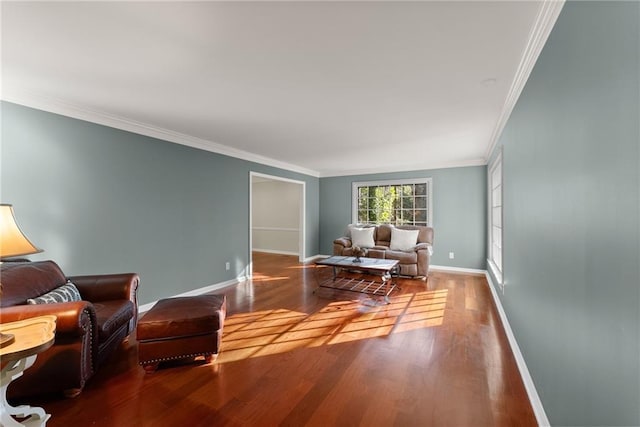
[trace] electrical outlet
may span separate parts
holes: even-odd
[[[230,262],[225,262],[225,270],[228,270],[226,271],[230,270]]]
[[[455,255],[454,257],[454,252],[449,252],[449,259],[454,259]]]

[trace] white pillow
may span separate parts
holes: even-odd
[[[374,227],[360,228],[352,227],[350,230],[351,234],[352,246],[358,246],[361,248],[371,248],[376,245],[373,236],[375,229]]]
[[[417,240],[419,232],[419,230],[407,230],[399,229],[394,227],[391,231],[390,249],[393,250],[405,251],[410,250],[417,244]]]

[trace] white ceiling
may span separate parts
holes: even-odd
[[[325,176],[483,164],[514,103],[562,5],[539,1],[403,2],[89,2],[2,2],[2,99],[209,150],[319,176]]]

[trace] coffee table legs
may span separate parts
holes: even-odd
[[[387,272],[382,275],[382,280],[385,286],[385,291],[384,300],[386,304],[390,304],[390,300],[389,296],[391,292],[393,283],[392,282],[392,277],[390,273]]]
[[[390,294],[397,285],[393,282],[393,275],[396,271],[392,268],[385,269],[381,268],[372,268],[365,265],[347,265],[328,263],[322,263],[318,262],[315,266],[330,266],[332,273],[331,279],[319,279],[318,287],[314,292],[322,288],[337,291],[351,292],[369,295],[371,298],[385,304],[390,304]],[[364,278],[344,276],[340,275],[341,270],[363,274]]]

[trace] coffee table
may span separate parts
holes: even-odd
[[[383,298],[386,303],[389,303],[389,295],[397,286],[392,279],[392,274],[399,264],[398,260],[372,258],[361,257],[357,261],[355,257],[339,256],[333,256],[316,262],[316,265],[323,266],[330,266],[333,270],[332,278],[320,281],[319,288],[360,293]],[[346,271],[362,273],[364,277],[344,275],[340,275],[340,271]]]

